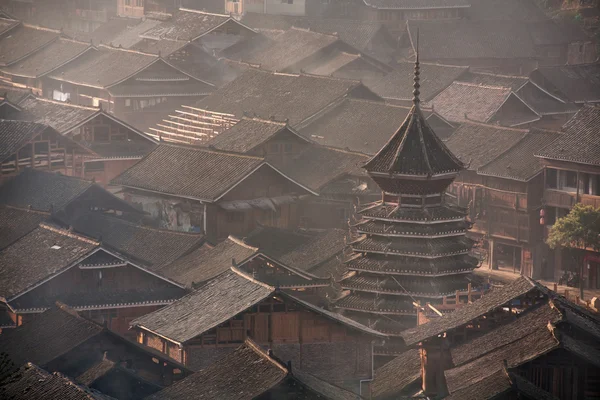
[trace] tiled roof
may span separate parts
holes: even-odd
[[[294,126],[319,112],[332,103],[349,94],[352,90],[362,87],[360,82],[342,79],[302,75],[276,73],[258,70],[250,69],[198,103],[198,107],[203,109],[234,114],[241,118],[244,112],[252,113],[258,117],[267,118],[273,117],[277,120],[282,121],[289,118],[290,126]],[[230,99],[237,99],[233,103]]]
[[[19,21],[14,19],[8,18],[8,16],[2,15],[0,17],[0,34],[3,34],[18,26],[20,23]]]
[[[404,62],[395,66],[395,71],[366,84],[370,89],[383,98],[397,100],[411,100],[413,96],[413,89],[414,63]],[[455,66],[425,63],[420,64],[421,72],[420,89],[422,101],[429,101],[436,95],[449,86],[456,79],[462,79],[462,77],[469,68],[465,66]]]
[[[0,249],[3,249],[20,238],[37,228],[40,222],[44,221],[50,216],[49,213],[17,208],[4,205],[0,205]]]
[[[392,296],[391,298],[366,294],[352,293],[335,302],[334,307],[342,309],[370,313],[385,315],[416,315],[416,312],[411,300],[408,300],[403,297]]]
[[[27,142],[50,128],[46,125],[31,122],[4,120],[0,120],[0,162],[5,160],[19,149]]]
[[[459,255],[457,256],[430,260],[407,257],[403,259],[399,258],[392,260],[387,257],[361,257],[353,259],[347,263],[348,269],[384,275],[396,275],[439,276],[462,273],[470,273],[477,265],[477,259],[468,255]]]
[[[366,236],[352,244],[352,248],[357,252],[378,253],[383,254],[409,256],[420,258],[440,258],[444,256],[451,256],[461,254],[465,254],[471,249],[473,244],[471,240],[463,236],[433,239],[417,238],[404,238],[399,241],[386,237],[385,236]]]
[[[260,65],[261,68],[274,71],[282,71],[321,51],[338,40],[336,36],[324,34],[307,30],[295,28],[291,28],[275,38],[266,48],[246,55],[242,61]]]
[[[419,49],[419,55],[422,60],[465,59],[478,58],[504,59],[525,58],[532,58],[536,57],[534,44],[529,34],[527,24],[519,21],[484,21],[462,19],[458,20],[418,21],[408,21],[407,26],[413,47],[416,42],[416,33],[418,29],[421,43],[428,43]]]
[[[536,156],[544,158],[573,162],[592,165],[600,165],[600,107],[594,106],[585,106],[580,110],[563,126],[564,133],[551,143],[537,152]]]
[[[38,364],[43,365],[60,356],[102,332],[103,328],[99,325],[80,316],[75,312],[64,306],[57,306],[38,315],[30,321],[12,330],[3,332],[0,338],[0,351],[8,354],[11,359],[15,364],[20,365],[28,361]]]
[[[464,209],[448,204],[437,207],[427,208],[415,208],[399,207],[394,204],[384,204],[377,202],[368,205],[358,211],[359,214],[370,219],[379,219],[397,222],[419,222],[449,221],[464,220],[465,214]]]
[[[460,366],[485,355],[490,352],[513,343],[541,328],[545,328],[549,323],[554,324],[562,319],[561,312],[548,303],[543,303],[516,316],[514,321],[501,326],[464,344],[451,349],[452,359],[454,366]]]
[[[105,43],[110,44],[116,47],[131,48],[141,41],[143,40],[140,35],[162,23],[160,20],[149,18],[145,18],[133,25],[129,25],[115,36]],[[166,56],[169,54],[160,54]]]
[[[37,399],[52,400],[115,400],[115,399],[100,392],[75,383],[75,382],[58,372],[50,373],[38,367],[29,361],[11,376],[7,378],[0,387],[0,397],[15,400]]]
[[[19,294],[43,280],[71,266],[98,246],[98,243],[74,234],[43,224],[6,248],[0,251],[0,295],[8,299]]]
[[[353,275],[343,279],[340,283],[341,287],[345,289],[363,292],[385,294],[392,294],[396,296],[403,296],[427,298],[442,298],[449,295],[455,294],[457,291],[466,289],[470,281],[463,275],[451,275],[440,277],[416,277],[412,276],[406,277],[386,277],[375,275],[363,274],[365,275]]]
[[[116,38],[129,30],[133,30],[140,22],[140,20],[135,18],[119,17],[112,17],[91,32],[85,32],[78,30],[73,30],[67,29],[63,32],[70,37],[79,41],[91,43],[95,45],[102,44],[110,44]],[[117,47],[120,43],[112,43]]]
[[[43,48],[58,38],[61,32],[40,27],[25,25],[21,25],[10,31],[10,35],[6,35],[0,38],[0,66],[9,66],[21,60],[27,56]]]
[[[524,21],[529,23],[533,21],[545,20],[549,19],[544,12],[534,1],[510,0],[472,0],[470,9],[465,10],[466,14],[470,19],[479,20],[493,20],[516,21]]]
[[[99,240],[120,252],[142,262],[146,265],[152,266],[152,270],[174,261],[198,247],[205,241],[203,235],[190,233],[179,232],[142,226],[119,218],[95,212],[89,212],[78,217],[70,222],[75,230],[89,236]]]
[[[303,71],[307,73],[317,75],[332,76],[340,69],[356,60],[361,58],[361,54],[353,54],[343,51],[335,50],[324,57],[313,62],[304,68]],[[359,75],[363,73],[364,72],[360,72]]]
[[[91,49],[90,43],[85,43],[63,38],[59,38],[39,51],[19,62],[13,64],[3,70],[6,74],[32,78],[38,78],[45,75],[69,62],[79,56],[87,50]]]
[[[433,224],[414,224],[403,222],[393,223],[366,219],[355,224],[354,226],[359,233],[372,234],[387,234],[399,237],[431,237],[454,236],[460,236],[467,231],[468,225],[465,221],[454,221],[445,223]]]
[[[504,75],[481,72],[468,71],[457,79],[457,81],[470,83],[474,85],[509,88],[514,92],[516,92],[524,86],[529,80],[529,78],[525,76],[516,76]]]
[[[176,51],[180,49],[189,44],[189,41],[163,40],[146,39],[142,39],[134,45],[129,48],[135,50],[146,53],[155,54],[159,54],[163,57],[167,57]]]
[[[534,156],[535,153],[562,135],[552,132],[532,131],[522,139],[499,156],[490,162],[482,166],[477,169],[478,174],[495,176],[522,181],[528,181],[544,170],[540,160]]]
[[[457,122],[463,122],[466,120],[481,122],[488,122],[494,117],[500,108],[507,100],[512,93],[510,88],[494,86],[482,86],[474,84],[459,82],[453,82],[453,83],[427,103],[426,105],[434,108],[441,116],[450,121]],[[532,117],[536,115],[531,111]]]
[[[315,191],[319,191],[327,185],[337,179],[347,175],[359,176],[364,174],[360,168],[369,158],[362,154],[320,146],[310,146],[301,153],[286,163],[282,163],[274,161],[275,165],[288,176]]]
[[[579,106],[572,102],[565,102],[557,98],[550,95],[529,81],[526,85],[525,85],[516,93],[519,98],[532,109],[541,116],[545,115],[566,114],[573,114],[579,110]]]
[[[313,275],[312,270],[316,268],[321,264],[341,254],[345,246],[346,231],[339,229],[332,229],[320,232],[302,231],[295,231],[266,227],[259,227],[244,237],[244,242],[253,247],[258,248],[259,252],[291,268]],[[328,278],[328,274],[325,275],[317,277]]]
[[[146,329],[178,343],[184,343],[224,322],[270,296],[274,292],[274,288],[250,280],[230,270],[214,278],[192,293],[164,308],[131,321],[131,325]]]
[[[114,141],[110,143],[92,143],[88,145],[88,148],[92,150],[96,154],[102,159],[137,158],[141,158],[152,151],[157,146],[149,140],[129,140],[127,141]]]
[[[396,131],[409,112],[410,108],[391,105],[383,102],[354,99],[345,99],[338,105],[314,120],[300,130],[300,134],[315,142],[327,146],[347,149],[367,154],[375,154],[388,141],[391,134]]]
[[[327,400],[359,400],[360,398],[354,393],[320,379],[310,373],[297,369],[293,369],[293,377],[303,385]]]
[[[0,192],[0,204],[5,204],[23,208],[29,208],[40,211],[50,211],[59,212],[76,200],[81,199],[88,201],[95,206],[128,212],[138,212],[138,210],[128,203],[118,198],[96,184],[82,179],[61,174],[28,168],[16,176],[4,183]]]
[[[20,119],[29,120],[50,126],[62,134],[67,134],[70,128],[80,124],[99,112],[99,108],[87,107],[30,96],[18,104],[24,111]]]
[[[236,124],[207,142],[206,145],[215,147],[220,150],[241,153],[246,153],[270,139],[284,132],[287,132],[296,135],[295,131],[291,130],[285,122],[280,122],[256,118],[244,117]]]
[[[31,89],[27,89],[10,86],[0,85],[0,97],[9,101],[13,104],[16,105],[32,93]]]
[[[214,87],[208,83],[187,77],[177,81],[160,80],[152,81],[145,81],[134,79],[130,79],[125,82],[116,85],[110,88],[109,92],[114,98],[149,97],[160,97],[164,96],[169,97],[192,97],[201,98],[213,92]]]
[[[197,372],[149,397],[148,400],[181,400],[193,398],[205,400],[221,399],[236,400],[249,400],[254,399],[281,383],[288,375],[287,369],[270,357],[254,343],[246,342],[245,344],[201,371]]]
[[[514,368],[532,360],[558,347],[560,342],[554,337],[552,329],[544,325],[506,346],[500,347],[489,353],[469,363],[445,371],[447,385],[450,393],[454,393],[479,381],[493,374],[502,369],[505,359],[509,368]],[[481,299],[472,304],[482,301],[486,296]]]
[[[140,37],[158,40],[160,39],[192,41],[203,35],[208,33],[226,22],[231,21],[236,24],[240,24],[228,15],[220,14],[213,14],[200,11],[180,8],[173,16],[170,20],[164,22],[142,33]]]
[[[405,120],[396,132],[380,151],[363,166],[370,173],[382,173],[415,176],[430,176],[434,175],[459,172],[464,166],[437,136],[427,122],[419,106],[415,105],[410,111]]]
[[[157,56],[124,49],[115,48],[108,46],[100,45],[97,50],[87,52],[73,61],[49,74],[50,78],[75,84],[100,88],[106,88],[110,86],[121,82],[147,67],[158,59]]]
[[[201,247],[171,263],[161,267],[156,271],[166,276],[189,287],[205,282],[219,275],[224,272],[229,271],[234,261],[237,264],[241,263],[257,253],[257,249],[247,245],[236,239],[230,238],[214,246],[212,246],[206,243]]]
[[[445,332],[459,327],[478,317],[487,313],[516,298],[533,290],[537,287],[530,279],[522,277],[501,288],[497,288],[493,290],[467,306],[426,323],[415,328],[408,329],[400,334],[407,345],[412,345],[424,340],[434,337]]]
[[[540,67],[530,74],[530,79],[536,84],[551,94],[564,100],[579,103],[600,101],[600,63],[592,64],[552,66],[546,66]]]
[[[489,125],[473,123],[463,123],[449,138],[446,142],[446,144],[450,150],[474,171],[488,163],[494,160],[521,140],[526,136],[528,131],[510,128],[506,128],[495,125]]]
[[[336,34],[341,40],[362,51],[368,50],[369,43],[383,27],[381,23],[374,21],[369,21],[327,18],[313,18],[301,16],[293,16],[266,14],[250,12],[246,12],[242,19],[243,23],[255,29],[274,30],[285,30],[289,29],[293,26],[327,34]]]
[[[385,10],[389,9],[410,10],[419,10],[455,8],[467,8],[471,6],[470,1],[466,0],[428,0],[424,1],[416,0],[363,0],[366,5],[373,8]]]
[[[262,158],[220,152],[207,149],[167,145],[162,144],[135,165],[114,179],[112,184],[143,189],[203,200],[215,201],[233,186],[265,163]]]
[[[418,349],[410,349],[390,361],[386,364],[375,371],[375,377],[370,385],[371,389],[371,393],[374,398],[383,398],[390,396],[399,395],[405,389],[412,384],[418,381],[421,377],[421,361],[420,354]]]

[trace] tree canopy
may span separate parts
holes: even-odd
[[[573,208],[570,213],[563,217],[558,219],[551,229],[546,243],[552,248],[560,247],[567,248],[581,248],[579,249],[591,248],[600,252],[600,208],[596,208],[578,203]]]

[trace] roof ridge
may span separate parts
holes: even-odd
[[[497,77],[510,78],[515,78],[529,80],[529,76],[511,75],[499,74],[489,73],[491,72],[468,71],[472,74],[477,75],[493,76]]]
[[[338,35],[334,33],[328,33],[320,32],[315,30],[311,30],[311,28],[306,28],[298,27],[292,24],[292,26],[286,31],[284,32],[287,32],[291,30],[295,30],[303,32],[312,33],[319,35],[326,36],[334,38],[339,39]]]
[[[68,230],[54,226],[44,222],[41,222],[39,227],[61,235],[81,241],[87,243],[99,246],[101,243],[88,237],[78,233],[74,233]]]
[[[20,207],[7,204],[0,204],[0,208],[6,208],[18,210],[36,214],[41,214],[49,216],[52,214],[46,211],[36,210],[31,208],[25,207]]]
[[[261,122],[284,126],[287,125],[287,122],[274,120],[261,117],[257,115],[255,116],[244,116],[246,115],[242,116],[242,120],[251,120]]]
[[[216,149],[216,148],[205,147],[201,147],[192,145],[179,144],[175,143],[164,143],[164,142],[155,148],[157,149],[161,146],[175,147],[197,151],[214,153],[217,154],[221,154],[233,156],[240,158],[244,158],[265,161],[264,157],[255,156]]]
[[[82,215],[83,218],[87,215],[99,215],[100,217],[121,222],[128,225],[138,227],[138,228],[158,232],[167,233],[175,235],[188,236],[194,236],[203,237],[203,235],[198,233],[190,232],[177,231],[166,229],[156,228],[144,225],[138,224],[132,221],[125,220],[112,215],[92,212]]]
[[[25,23],[23,21],[22,26],[25,27],[30,28],[38,30],[46,31],[60,34],[63,31],[37,25]]]
[[[395,104],[380,100],[365,99],[348,97],[344,99],[344,102],[355,102],[362,103],[377,104],[384,105],[389,107],[410,110],[412,106],[406,106],[398,104]],[[427,109],[425,110],[429,110],[431,109]]]
[[[193,9],[182,7],[181,7],[177,10],[181,11],[190,12],[199,14],[210,15],[219,16],[223,17],[232,18],[231,15],[226,14],[212,13],[200,10]]]
[[[317,148],[320,148],[335,151],[341,153],[362,156],[368,158],[369,158],[369,155],[367,154],[352,150],[350,150],[334,147],[322,145],[318,145]],[[310,149],[305,150],[310,152]]]
[[[160,59],[162,58],[158,56],[158,54],[147,53],[137,50],[129,49],[121,47],[117,47],[107,44],[101,43],[97,45],[99,46],[97,47],[107,48],[105,49],[120,51],[125,52],[142,55],[149,56],[156,59]]]
[[[461,123],[461,125],[471,125],[482,126],[491,128],[517,132],[530,133],[530,130],[528,129],[509,127],[504,126],[500,125],[486,123],[484,122],[480,122],[472,120],[466,120]]]
[[[102,111],[100,108],[93,107],[70,103],[58,101],[41,97],[39,97],[33,94],[30,95],[23,99],[20,103],[21,103],[30,98],[32,98],[37,101],[41,101],[47,103],[55,104],[68,107],[83,109],[87,110]]]
[[[67,41],[75,43],[88,45],[88,47],[93,47],[93,45],[88,42],[86,42],[68,37],[64,36],[60,36],[62,37],[59,37],[59,40]]]
[[[270,355],[266,352],[255,342],[251,338],[246,338],[244,344],[260,356],[266,359],[279,368],[287,374],[289,371],[286,366],[285,366],[279,361]]]
[[[241,270],[234,266],[231,266],[231,271],[236,274],[246,279],[251,282],[261,286],[274,292],[276,290],[275,287],[271,286],[252,277]]]
[[[451,84],[455,84],[465,86],[482,88],[500,90],[508,90],[512,92],[512,89],[509,87],[499,86],[487,85],[470,83],[470,82],[455,81]]]
[[[259,248],[251,246],[244,242],[243,240],[232,235],[229,235],[227,239],[233,242],[238,245],[258,252]]]

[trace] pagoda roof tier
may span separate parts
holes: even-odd
[[[448,204],[443,204],[438,206],[421,208],[404,207],[391,203],[385,203],[381,202],[372,203],[359,210],[358,214],[367,219],[374,219],[393,222],[402,222],[416,224],[439,224],[454,221],[460,221],[465,219],[466,212],[463,208]]]
[[[347,278],[343,279],[340,283],[343,289],[363,292],[402,296],[417,297],[425,299],[439,299],[454,294],[458,290],[463,290],[467,288],[469,282],[464,275],[439,277],[437,278],[407,277],[393,276],[385,277],[374,275],[356,275],[356,272],[351,272]]]
[[[412,303],[412,301],[401,298],[396,298],[378,297],[373,295],[348,292],[341,298],[335,302],[334,307],[341,309],[383,315],[405,315],[416,316],[416,310]]]
[[[455,178],[455,175],[447,176],[444,178],[421,180],[417,180],[394,176],[395,175],[375,175],[371,174],[370,176],[383,191],[390,194],[424,195],[440,194],[443,193]]]
[[[466,232],[468,228],[468,223],[464,220],[450,222],[437,224],[416,224],[400,222],[394,222],[365,219],[354,225],[358,232],[371,235],[391,237],[416,238],[428,237],[429,238],[435,238],[455,236],[463,236]]]
[[[363,236],[363,238],[359,239],[351,244],[354,251],[359,252],[392,255],[396,255],[420,258],[432,259],[468,253],[474,244],[474,241],[464,236],[458,237],[450,237],[433,239],[423,238],[407,238],[397,239],[374,236]]]
[[[435,277],[460,274],[466,274],[470,273],[477,267],[478,261],[476,258],[466,254],[456,256],[434,259],[422,259],[411,257],[391,257],[370,255],[368,256],[356,255],[346,263],[348,269],[352,271],[364,271],[372,274],[391,275],[420,276],[426,276]]]
[[[365,164],[364,168],[372,175],[386,175],[419,179],[427,179],[451,175],[455,175],[465,167],[458,158],[454,156],[429,125],[419,107],[417,100],[400,127],[379,152]]]

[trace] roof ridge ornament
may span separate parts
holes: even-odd
[[[419,29],[417,29],[416,48],[416,57],[414,71],[414,81],[413,102],[417,107],[420,102],[420,97],[419,99],[420,91],[420,73],[419,50]]]

